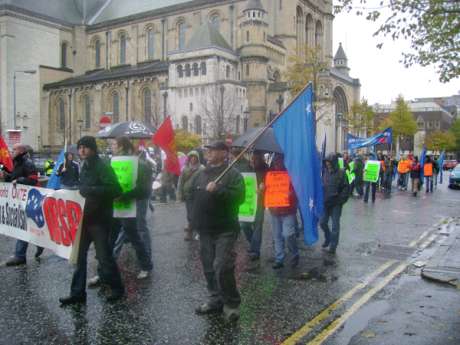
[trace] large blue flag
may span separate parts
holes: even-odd
[[[438,166],[439,174],[439,183],[442,184],[443,182],[443,168],[445,157],[445,151],[442,151],[442,152],[437,162]]]
[[[421,166],[420,175],[420,185],[423,185],[424,181],[424,167],[426,156],[426,152],[427,150],[425,145],[424,144],[422,151],[420,159],[420,168]]]
[[[283,112],[273,125],[275,137],[283,151],[284,157],[284,163],[287,169],[299,203],[299,207],[302,215],[304,228],[304,240],[306,244],[311,245],[315,243],[318,239],[317,223],[323,212],[323,191],[321,177],[321,166],[318,152],[315,140],[315,123],[313,109],[313,91],[311,83]]]
[[[66,150],[64,148],[60,153],[58,157],[54,167],[51,175],[48,181],[47,186],[46,188],[58,190],[56,189],[60,189],[60,177],[56,175],[58,169],[60,165],[64,162],[65,158],[65,154]]]

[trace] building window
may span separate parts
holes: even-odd
[[[101,66],[101,43],[99,39],[95,41],[95,67],[98,68]]]
[[[113,116],[112,114],[113,123],[115,123],[119,122],[119,109],[120,111],[119,104],[119,94],[116,92],[115,91],[112,95],[112,108]]]
[[[220,20],[219,15],[215,14],[210,17],[210,22],[212,26],[213,27],[218,31],[220,31]]]
[[[184,90],[184,97],[188,97],[188,90],[186,87]]]
[[[119,45],[120,43],[119,52],[119,64],[126,64],[126,36],[125,34],[121,34],[119,37]]]
[[[193,97],[194,92],[192,87],[190,90],[190,97]]]
[[[240,134],[240,124],[241,118],[239,114],[236,118],[236,134]]]
[[[193,112],[193,103],[191,103],[190,102],[189,107],[190,112]]]
[[[177,68],[178,79],[179,78],[183,78],[183,69],[182,65],[178,65]]]
[[[178,49],[181,50],[185,48],[185,43],[186,27],[184,22],[180,22],[178,25],[177,29],[178,31]]]
[[[250,33],[248,30],[246,33],[246,41],[249,42],[250,38]]]
[[[231,73],[230,67],[228,64],[226,67],[226,78],[229,79],[230,77],[230,71]]]
[[[65,104],[63,100],[64,99],[59,99],[58,103],[59,119],[59,129],[64,130],[65,128]]]
[[[61,45],[61,67],[67,67],[68,62],[67,61],[67,56],[68,44],[65,42],[64,41]]]
[[[281,11],[283,7],[283,3],[281,2],[284,0],[279,0],[279,10]]]
[[[249,76],[250,74],[250,68],[249,64],[246,64],[246,76]]]
[[[153,29],[149,29],[147,32],[147,56],[149,60],[150,60],[154,59],[155,47],[155,35]]]
[[[179,98],[182,98],[182,89],[180,89],[179,88],[178,93]]]
[[[182,116],[182,128],[184,131],[188,131],[188,120],[187,116]]]
[[[190,64],[186,64],[185,67],[185,75],[186,77],[190,77],[191,75],[191,68]]]
[[[146,88],[143,92],[144,117],[144,121],[147,125],[151,123],[152,113],[152,94],[150,89]]]
[[[201,67],[200,65],[201,73],[202,75],[206,75],[207,73],[207,69],[206,62],[201,62]]]
[[[193,76],[198,76],[199,74],[199,72],[198,63],[194,63],[193,66]]]
[[[90,99],[89,95],[85,95],[84,98],[84,109],[85,109],[84,113],[85,123],[85,127],[86,129],[90,129],[91,127],[91,106]]]
[[[200,116],[198,115],[196,116],[195,117],[195,130],[196,134],[201,135],[202,133],[202,120]]]

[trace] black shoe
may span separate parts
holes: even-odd
[[[195,309],[195,313],[199,315],[205,315],[210,314],[221,313],[223,310],[223,305],[221,304],[204,303]]]
[[[107,296],[106,301],[112,303],[110,302],[115,302],[123,298],[124,296],[124,291],[122,290],[120,291],[116,290],[112,290],[112,292]]]
[[[44,250],[44,248],[42,247],[37,247],[35,254],[35,258],[37,259],[43,254]]]
[[[330,248],[328,251],[329,254],[334,255],[336,254],[336,248]]]
[[[284,267],[283,263],[281,262],[275,262],[272,266],[273,269],[280,269]]]
[[[326,248],[330,245],[330,241],[325,241],[322,246],[322,248]]]
[[[83,295],[79,296],[71,296],[60,298],[59,299],[60,304],[61,302],[61,306],[71,305],[76,304],[85,303],[86,301],[86,295]]]
[[[299,257],[298,255],[294,257],[293,257],[291,261],[291,268],[296,268],[298,266],[299,262]]]
[[[11,259],[7,261],[5,265],[10,267],[11,266],[17,266],[26,264],[26,259],[24,258],[12,257]]]

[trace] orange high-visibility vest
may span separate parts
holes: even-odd
[[[425,163],[424,166],[424,176],[433,176],[433,164],[431,163]]]

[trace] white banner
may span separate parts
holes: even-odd
[[[79,231],[82,222],[85,199],[77,191],[63,190],[55,190],[17,184],[16,186],[10,183],[0,183],[0,234],[19,239],[49,249],[61,257],[70,259],[74,245],[78,247],[75,239],[79,237]]]

